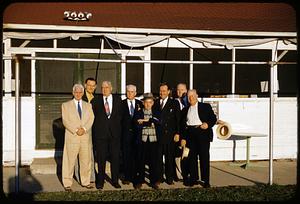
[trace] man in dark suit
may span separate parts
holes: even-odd
[[[105,170],[106,162],[109,155],[110,159],[110,163],[112,184],[116,188],[121,188],[121,187],[118,181],[119,179],[120,144],[121,136],[121,121],[122,113],[121,100],[120,96],[112,95],[112,86],[110,81],[103,81],[101,86],[102,94],[92,100],[93,108],[95,119],[93,125],[93,141],[95,145],[96,149],[96,158],[98,166],[98,172],[96,182],[96,189],[103,189],[105,174]]]
[[[135,85],[126,85],[126,94],[127,98],[122,101],[122,113],[123,111],[122,120],[122,135],[121,142],[122,158],[122,162],[124,177],[123,184],[129,184],[130,182],[134,182],[136,171],[136,164],[137,134],[136,125],[134,125],[133,117],[135,112],[140,109],[141,109],[143,105],[141,101],[135,98],[136,94],[137,94]]]
[[[181,131],[183,139],[181,141],[181,145],[190,148],[188,159],[189,165],[189,171],[187,172],[183,168],[183,175],[184,183],[189,182],[190,186],[197,185],[199,177],[198,172],[198,155],[200,160],[200,165],[201,179],[205,188],[210,187],[209,177],[210,173],[210,154],[209,156],[210,143],[213,139],[213,132],[212,128],[216,123],[217,120],[215,115],[210,104],[198,102],[198,96],[196,90],[188,90],[188,100],[190,105],[186,107],[182,110]],[[191,178],[187,182],[188,176],[189,173]]]
[[[85,87],[84,93],[82,97],[82,100],[87,102],[90,103],[94,97],[94,94],[97,84],[96,80],[93,78],[87,78],[85,81],[84,89]],[[95,181],[95,171],[94,152],[92,147],[91,160],[91,183],[94,183]],[[75,170],[74,175],[77,181],[81,181],[80,176],[79,158],[78,157],[75,163]],[[92,140],[91,141],[92,143]],[[93,148],[93,145],[92,146]]]
[[[158,150],[157,152],[158,146],[158,142],[160,138],[160,129],[161,125],[160,120],[160,111],[153,109],[154,99],[152,93],[145,93],[143,99],[143,108],[142,108],[135,112],[134,117],[134,122],[137,128],[137,156],[138,160],[137,167],[136,182],[133,186],[137,189],[140,189],[145,181],[145,164],[147,163],[149,167],[149,174],[150,186],[155,189],[159,188],[160,173],[158,160],[160,156]]]
[[[174,180],[177,179],[176,173],[175,156],[175,143],[179,141],[180,119],[180,109],[179,104],[176,100],[169,97],[170,91],[169,87],[165,82],[160,85],[160,98],[156,100],[154,105],[155,109],[160,111],[161,123],[161,136],[159,140],[159,149],[158,149],[160,156],[159,160],[161,177],[162,182],[164,173],[166,177],[166,183],[170,185],[174,184]],[[164,157],[164,163],[163,160],[163,155]]]

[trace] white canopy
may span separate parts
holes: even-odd
[[[162,41],[171,37],[170,35],[150,35],[134,34],[100,33],[39,33],[3,32],[3,40],[10,38],[16,39],[33,40],[61,39],[66,38],[70,38],[73,40],[77,40],[82,37],[86,37],[101,36],[106,37],[114,41],[130,47],[145,47]],[[231,49],[237,46],[251,46],[263,44],[270,42],[279,40],[281,38],[257,38],[253,39],[229,38],[211,38],[189,37],[184,38],[199,43],[201,43],[208,48],[212,45],[217,45],[226,47],[227,49]],[[297,38],[292,38],[288,39],[283,39],[284,43],[289,44],[291,43],[296,44],[297,42]]]

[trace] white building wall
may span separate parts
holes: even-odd
[[[21,164],[29,164],[32,162],[35,149],[35,145],[36,139],[35,135],[36,131],[35,118],[35,99],[32,97],[21,97],[21,104],[20,108],[21,116],[21,125],[20,129],[21,133],[20,132],[21,138],[20,142],[21,150],[20,154],[21,160]],[[9,165],[14,164],[15,156],[15,106],[14,97],[5,98],[4,96],[3,101],[3,163]]]
[[[254,137],[250,139],[250,160],[263,160],[269,158],[269,98],[261,99],[250,98],[248,99],[219,99],[219,119],[227,122],[231,124],[233,132],[252,132],[266,134],[266,137]],[[274,147],[273,151],[274,159],[296,158],[297,152],[297,102],[295,98],[278,98],[275,100],[274,135]],[[246,139],[242,140],[236,140],[236,145],[235,149],[233,140],[219,140],[215,132],[217,125],[214,128],[214,140],[211,144],[211,150],[210,155],[212,161],[225,160],[233,160],[235,152],[235,160],[246,160]]]
[[[233,131],[240,132],[254,132],[269,135],[269,99],[267,98],[207,98],[203,101],[219,101],[219,119],[229,122],[232,126]],[[297,102],[296,98],[276,98],[275,103],[274,142],[274,159],[296,158],[297,152]],[[21,146],[22,150],[21,155],[22,164],[30,164],[34,158],[54,157],[54,150],[35,150],[36,131],[35,122],[35,101],[33,97],[22,97],[21,114]],[[13,165],[14,163],[14,111],[14,98],[3,98],[3,159],[4,165]],[[222,140],[218,139],[215,133],[213,142],[211,144],[211,161],[232,161],[235,153],[235,160],[246,160],[246,140],[237,140],[235,149],[232,140]],[[268,137],[263,137],[259,138],[251,138],[250,143],[250,160],[263,160],[268,159],[269,153],[269,142]],[[217,126],[214,126],[214,133],[215,131]]]

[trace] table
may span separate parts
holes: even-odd
[[[232,133],[232,136],[241,137],[247,138],[246,139],[246,163],[242,164],[231,164],[233,165],[237,165],[246,169],[250,166],[250,141],[251,137],[265,137],[268,135],[266,134],[257,133],[245,132],[236,132]],[[253,166],[252,164],[251,166]]]

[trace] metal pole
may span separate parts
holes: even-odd
[[[274,94],[273,96],[274,88],[274,73],[273,75],[274,69],[274,67],[271,63],[270,70],[270,103],[269,108],[270,106],[269,121],[269,184],[272,185],[273,183],[273,132],[274,114]]]
[[[19,113],[19,84],[20,86],[19,79],[19,61],[18,57],[15,57],[15,192],[18,193],[19,191],[19,150],[19,126],[20,122]]]
[[[37,57],[25,56],[21,59],[30,60],[36,60],[57,61],[74,61],[93,62],[114,63],[135,63],[156,64],[213,64],[213,62],[211,61],[194,61],[174,60],[149,60],[151,59],[143,60],[129,60],[105,59],[96,59],[76,58],[67,58],[47,57]],[[219,61],[216,63],[221,64],[253,64],[251,65],[258,64],[273,64],[271,63],[278,64],[297,64],[297,62],[273,62],[251,61],[245,62],[247,61]],[[2,60],[10,60],[13,58],[8,56],[4,56]]]

